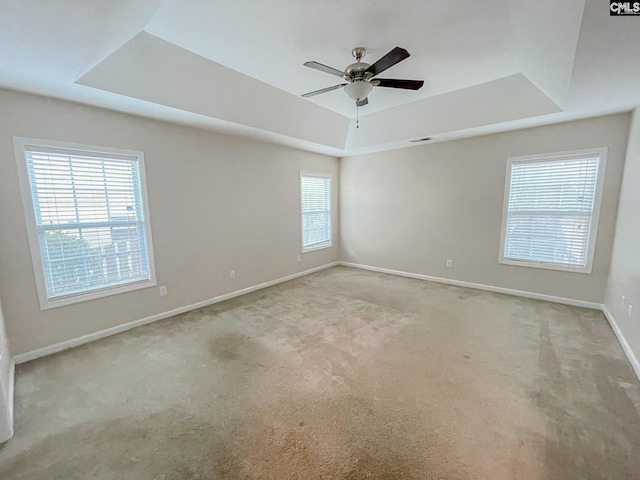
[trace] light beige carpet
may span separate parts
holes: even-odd
[[[246,479],[547,479],[640,479],[640,386],[601,312],[338,267],[180,316],[21,366],[17,371],[16,437],[0,449],[0,479],[105,479],[121,480]]]

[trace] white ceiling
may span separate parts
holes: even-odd
[[[640,50],[640,17],[610,17],[607,4],[601,0],[457,0],[397,0],[320,0],[0,0],[0,86],[76,101],[341,156],[413,145],[411,139],[431,136],[437,141],[629,110],[640,104]],[[311,59],[342,70],[352,61],[351,49],[356,46],[367,47],[366,62],[372,63],[397,45],[406,48],[412,56],[381,74],[386,78],[424,79],[425,85],[419,92],[376,87],[369,97],[369,104],[359,110],[360,129],[355,127],[356,105],[340,89],[304,100],[299,94],[340,83],[342,79],[301,65]]]

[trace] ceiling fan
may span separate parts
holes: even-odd
[[[396,47],[372,65],[360,61],[366,55],[366,49],[362,47],[357,47],[352,50],[352,54],[356,61],[348,66],[342,71],[336,69],[314,61],[306,62],[304,66],[318,70],[341,77],[348,82],[303,94],[302,97],[310,97],[345,87],[344,90],[351,99],[355,100],[357,107],[368,105],[368,95],[374,87],[382,87],[418,90],[423,86],[424,81],[418,80],[375,78],[377,75],[410,56],[406,49]]]

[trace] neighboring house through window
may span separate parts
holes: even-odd
[[[507,264],[587,273],[591,273],[592,269],[605,168],[607,148],[511,158],[508,159],[500,257],[500,262]]]
[[[155,274],[146,193],[143,153],[137,152],[15,137],[14,142],[30,243],[41,308],[45,309],[155,285]]]
[[[332,243],[331,218],[331,178],[328,174],[301,172],[301,200],[302,222],[302,251],[304,252],[321,248],[330,247]]]

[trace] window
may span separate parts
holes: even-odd
[[[15,137],[14,143],[29,237],[41,308],[45,309],[155,285],[151,236],[147,207],[143,153]]]
[[[508,159],[500,260],[501,263],[586,273],[591,273],[604,175],[607,149],[603,149],[513,158]]]
[[[325,174],[301,172],[301,200],[302,222],[302,252],[323,248],[332,246],[331,220],[330,206],[331,200],[330,187],[331,179],[329,175]]]

